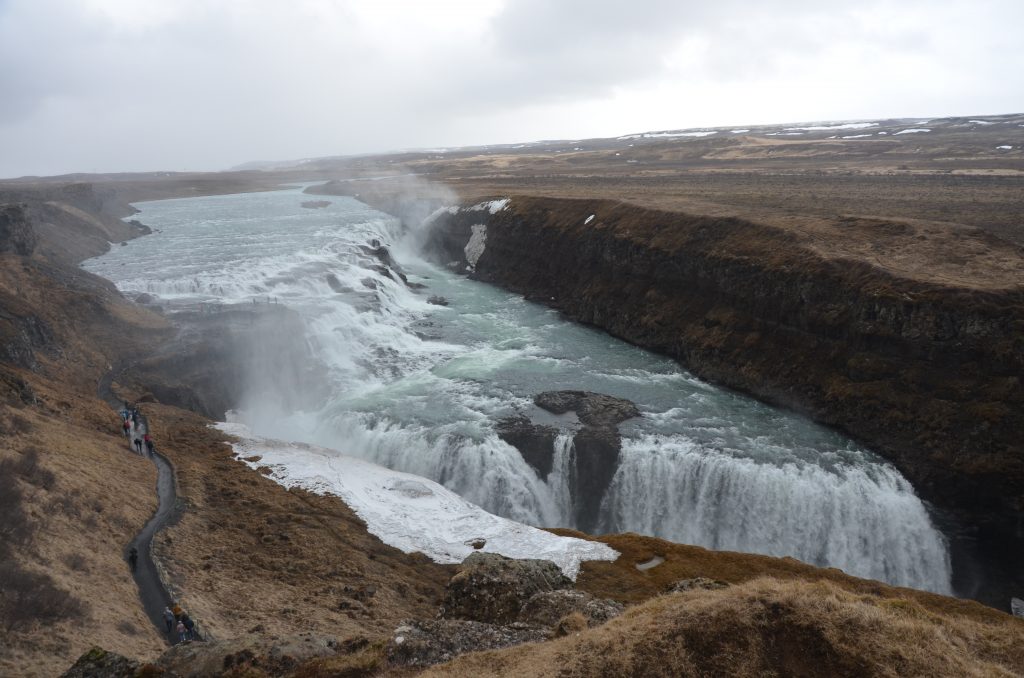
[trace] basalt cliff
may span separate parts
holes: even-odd
[[[480,280],[505,287],[640,346],[670,355],[700,376],[800,412],[846,432],[893,462],[931,503],[954,511],[995,544],[1021,543],[1020,525],[1024,511],[1024,386],[1024,302],[1024,250],[976,229],[949,230],[901,221],[853,218],[783,227],[737,218],[718,218],[655,210],[615,201],[518,196],[505,203],[482,203],[446,210],[431,222],[427,250],[436,261]],[[957,270],[975,272],[973,285],[955,282]],[[918,268],[903,271],[900,263],[914,260]],[[941,254],[954,241],[956,258]]]

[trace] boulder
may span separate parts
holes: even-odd
[[[585,425],[604,428],[616,426],[623,421],[640,416],[640,412],[634,403],[622,398],[591,392],[570,390],[542,392],[536,395],[533,401],[537,406],[555,414],[562,414],[573,410]]]
[[[1011,611],[1013,615],[1019,618],[1024,618],[1024,600],[1016,598],[1011,598]]]
[[[164,652],[156,662],[157,666],[172,675],[187,676],[216,676],[226,672],[235,675],[284,675],[308,660],[320,657],[330,657],[345,651],[345,643],[341,643],[335,638],[307,632],[273,639],[263,639],[249,636],[219,641],[181,643]]]
[[[62,674],[62,678],[131,678],[137,675],[141,666],[139,662],[116,653],[107,651],[98,647],[93,647],[78,658],[75,664]],[[162,670],[145,674],[154,676],[163,675]]]
[[[491,553],[476,552],[469,555],[447,585],[445,596],[439,615],[443,619],[462,619],[500,625],[506,625],[517,621],[522,607],[536,593],[570,588],[573,584],[552,561],[531,559],[518,560]]]
[[[532,628],[524,624],[497,625],[465,620],[423,620],[405,622],[395,630],[385,649],[387,659],[391,665],[423,667],[446,662],[463,653],[504,648],[522,643],[542,641],[548,639],[548,632],[542,629]]]
[[[677,581],[671,584],[666,588],[666,592],[670,593],[688,591],[697,589],[710,590],[722,589],[728,587],[728,583],[703,577],[697,577]]]
[[[582,591],[561,589],[533,594],[520,610],[519,621],[530,625],[556,628],[564,618],[574,613],[581,614],[590,627],[598,626],[621,614],[624,608],[622,604],[612,600],[596,598],[590,594]]]
[[[435,305],[444,306],[448,306],[449,304],[448,300],[445,297],[437,295],[432,295],[427,299],[427,303]]]

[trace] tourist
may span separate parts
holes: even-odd
[[[133,546],[129,549],[128,560],[132,572],[136,571],[137,562],[138,558],[138,553],[137,548]]]
[[[138,437],[135,437],[134,442],[134,444],[137,450],[140,455],[142,454],[142,439]]]
[[[179,642],[182,643],[186,640],[186,636],[187,630],[183,622],[179,621],[176,628],[179,638]]]
[[[152,456],[154,451],[154,444],[151,436],[148,432],[144,435],[143,439],[149,456]]]
[[[130,424],[128,419],[125,419],[122,426],[124,434],[126,438],[130,438],[131,433],[130,432]]]
[[[174,620],[175,618],[173,613],[169,607],[165,607],[162,615],[166,625],[166,629],[169,634],[174,628]]]

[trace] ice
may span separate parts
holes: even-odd
[[[877,126],[878,123],[872,122],[858,122],[854,123],[846,123],[835,125],[824,125],[784,128],[788,131],[825,131],[832,130],[855,129],[862,129],[870,127]]]
[[[589,560],[615,560],[620,555],[605,544],[557,535],[491,514],[431,480],[410,474],[394,471],[330,449],[299,443],[286,442],[254,436],[246,426],[236,423],[218,423],[215,427],[239,439],[232,447],[238,459],[253,468],[269,467],[271,479],[286,487],[300,487],[316,493],[339,496],[366,523],[368,531],[389,545],[408,553],[420,551],[438,563],[459,563],[475,550],[471,543],[484,539],[484,545],[478,550],[520,559],[535,558],[553,561],[569,578],[576,579],[581,562]]]
[[[930,132],[932,129],[924,128],[908,128],[910,129],[905,129],[895,133],[895,135],[906,134],[919,133]]]

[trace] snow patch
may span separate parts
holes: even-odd
[[[482,202],[467,208],[464,208],[465,211],[489,211],[492,215],[507,208],[510,202],[509,198]]]
[[[592,214],[585,219],[584,224],[585,225],[589,224],[595,217],[595,216],[596,215]]]
[[[788,136],[803,135],[805,132],[775,132],[766,134],[766,136]]]
[[[992,125],[996,123],[994,123],[989,121],[977,120],[969,120],[968,122],[979,125]]]
[[[910,129],[905,129],[895,133],[895,135],[905,134],[920,133],[930,132],[932,129],[924,128],[908,128]]]
[[[1012,150],[1014,146],[1008,145],[1001,145],[996,147],[997,150]]]
[[[650,138],[681,137],[703,137],[713,135],[717,133],[717,131],[695,131],[691,132],[656,132],[643,134],[643,137]]]
[[[731,133],[736,134],[749,132],[751,130],[749,129],[734,129],[736,130],[731,130]]]
[[[870,137],[873,135],[871,134],[858,134],[856,135],[849,135],[841,137],[844,139],[854,139]]]
[[[846,123],[835,125],[821,125],[801,127],[784,128],[788,131],[823,131],[832,130],[855,129],[862,129],[870,127],[877,126],[878,123],[872,122],[857,122],[853,123]]]
[[[301,487],[315,493],[337,495],[365,521],[368,531],[386,543],[407,553],[420,551],[438,563],[459,564],[473,551],[472,542],[486,541],[480,551],[496,553],[512,558],[536,558],[553,561],[571,580],[576,578],[581,562],[589,560],[615,560],[620,555],[606,544],[556,535],[491,514],[429,479],[395,471],[325,448],[299,443],[272,440],[253,435],[246,426],[235,423],[217,423],[216,428],[241,439],[232,445],[236,458],[252,468],[269,466],[271,479],[286,487]],[[257,456],[261,460],[250,462],[245,459]]]
[[[471,267],[475,269],[476,264],[485,249],[487,229],[486,225],[482,224],[476,224],[471,226],[472,235],[464,248],[464,251],[467,261]]]

